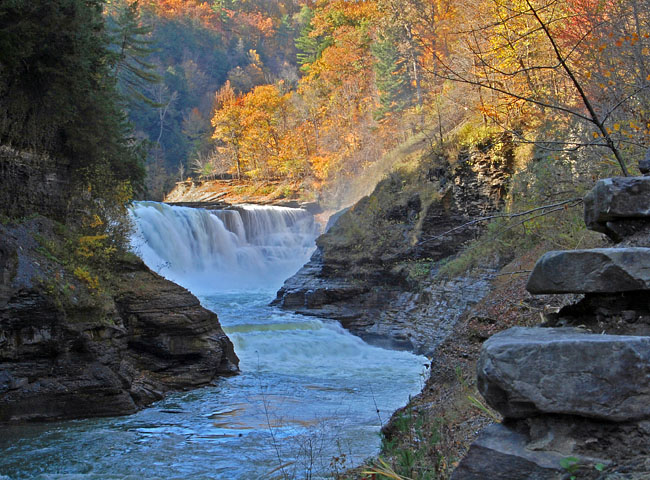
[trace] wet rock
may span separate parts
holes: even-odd
[[[478,364],[478,387],[488,403],[507,418],[521,418],[542,413],[569,414],[612,421],[625,421],[650,417],[650,337],[603,335],[588,334],[572,328],[528,328],[516,327],[493,336],[484,344]]]
[[[526,287],[529,292],[535,294],[564,293],[612,293],[650,289],[650,248],[605,248],[585,250],[561,251],[552,251],[545,254],[538,260],[530,276]]]
[[[585,222],[588,228],[606,234],[616,241],[633,234],[638,230],[644,227],[650,219],[650,177],[619,177],[600,180],[584,199],[584,210]]]

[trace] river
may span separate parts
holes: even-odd
[[[326,478],[377,453],[380,443],[379,430],[384,421],[422,387],[426,358],[407,353],[373,347],[342,329],[338,323],[294,314],[268,305],[283,281],[305,263],[313,250],[318,229],[311,215],[301,210],[276,207],[245,206],[219,211],[172,207],[151,202],[139,202],[131,209],[136,229],[132,246],[150,267],[194,292],[205,307],[217,312],[241,362],[241,375],[219,379],[206,388],[174,394],[131,416],[5,427],[0,435],[0,479],[140,479],[144,478],[189,479]]]

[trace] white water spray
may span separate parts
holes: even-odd
[[[133,246],[149,266],[198,294],[204,306],[218,313],[221,324],[232,340],[240,361],[241,375],[220,380],[213,386],[189,392],[180,392],[132,416],[3,428],[0,438],[0,477],[15,480],[26,478],[125,479],[144,477],[207,480],[217,478],[244,480],[284,475],[288,478],[332,478],[332,458],[347,458],[346,466],[355,465],[378,450],[380,424],[419,390],[425,359],[406,352],[390,351],[371,346],[344,330],[339,324],[294,314],[268,305],[283,280],[299,268],[313,249],[317,228],[308,212],[287,208],[246,206],[222,212],[176,207],[150,202],[139,202],[131,209],[137,231]]]
[[[209,210],[181,207],[174,207],[154,202],[136,202],[130,211],[137,229],[131,241],[133,248],[151,268],[166,277],[185,286],[196,293],[257,288],[279,287],[282,281],[293,274],[306,262],[314,248],[314,240],[320,231],[312,215],[303,210],[281,207],[245,205],[226,210]]]

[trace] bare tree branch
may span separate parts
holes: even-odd
[[[507,214],[506,213],[498,214],[477,218],[440,234],[420,241],[414,246],[419,246],[424,244],[441,238],[449,234],[475,224],[489,220],[500,218],[505,218],[510,219],[519,217],[543,210],[548,210],[548,211],[527,219],[523,220],[520,224],[530,220],[556,211],[574,207],[583,203],[583,198],[574,198],[556,203],[538,207],[522,212]],[[568,208],[564,206],[569,205]]]
[[[630,176],[623,160],[611,137],[604,126],[604,124],[599,118],[594,108],[584,90],[581,84],[577,79],[573,71],[566,62],[553,36],[550,32],[547,25],[540,17],[538,13],[529,0],[525,0],[531,12],[542,28],[546,36],[553,48],[555,54],[567,75],[568,75],[581,98],[591,117],[591,121],[599,129],[609,148],[611,150],[620,166],[624,176]]]

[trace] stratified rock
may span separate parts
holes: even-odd
[[[70,181],[73,171],[69,160],[62,158],[51,158],[46,155],[16,150],[3,144],[0,148],[0,201],[0,213],[12,218],[19,218],[37,212],[60,221],[65,221],[70,209],[78,204],[81,194]]]
[[[650,221],[650,177],[620,177],[604,179],[597,182],[593,189],[588,193],[584,200],[584,212],[585,222],[588,228],[608,235],[617,241],[633,233]]]
[[[574,293],[612,293],[650,289],[650,248],[601,248],[599,249],[564,251],[550,251],[543,255],[536,264],[530,276],[526,287],[529,292],[535,294]]]
[[[34,239],[36,233],[52,239],[52,223],[46,219],[36,219],[14,227],[0,226],[0,422],[67,419],[132,413],[172,390],[192,388],[207,384],[217,376],[236,373],[238,361],[230,341],[221,328],[217,316],[204,308],[190,292],[152,272],[137,258],[126,259],[116,267],[115,282],[110,295],[106,292],[84,292],[85,287],[53,260],[37,252],[38,246]]]
[[[527,440],[526,435],[514,431],[501,424],[493,424],[482,431],[476,441],[472,443],[469,451],[452,474],[451,480],[559,480],[565,478],[566,469],[561,466],[561,462],[565,455],[552,452],[534,451],[526,448]]]
[[[513,147],[509,134],[486,141],[477,149],[463,149],[452,164],[445,158],[435,156],[413,171],[395,171],[377,184],[372,194],[359,200],[355,205],[332,216],[323,235],[316,241],[318,249],[310,261],[296,275],[285,282],[273,304],[303,314],[338,320],[342,326],[370,343],[390,348],[406,349],[429,355],[446,336],[468,306],[477,302],[489,291],[492,272],[453,279],[447,282],[431,281],[436,261],[457,254],[467,242],[475,239],[484,226],[470,220],[498,211],[503,204],[514,162]]]
[[[319,248],[312,256],[309,262],[302,267],[294,276],[286,280],[282,288],[278,291],[277,296],[271,305],[278,305],[283,308],[294,310],[300,313],[326,316],[340,320],[344,320],[350,316],[345,313],[345,308],[337,309],[335,305],[350,299],[355,298],[369,290],[369,288],[349,283],[342,279],[323,276],[321,274],[323,267],[321,252]],[[322,309],[328,310],[325,313]]]
[[[522,418],[541,413],[569,414],[612,421],[626,421],[650,417],[650,337],[587,334],[571,328],[529,328],[515,327],[498,334],[485,341],[478,364],[478,387],[488,403],[507,418]]]
[[[298,273],[286,281],[271,304],[303,314],[338,320],[342,326],[368,343],[384,348],[410,351],[431,357],[436,348],[453,329],[457,321],[470,306],[476,304],[489,290],[493,272],[488,269],[475,276],[463,276],[443,281],[432,282],[416,293],[402,291],[400,285],[390,286],[374,285],[370,287],[339,276],[331,277],[320,274],[324,266],[321,253],[318,249],[307,264],[300,269]]]

